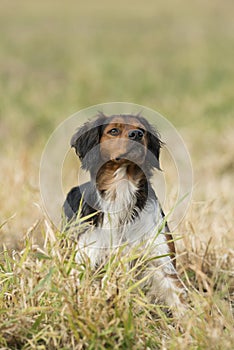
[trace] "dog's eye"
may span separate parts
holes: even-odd
[[[118,128],[114,128],[109,131],[108,132],[110,135],[115,136],[119,135],[120,134],[120,130]]]

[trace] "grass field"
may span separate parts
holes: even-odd
[[[1,161],[0,222],[1,247],[0,264],[0,349],[233,349],[234,250],[233,233],[234,198],[233,193],[234,147],[233,129],[234,125],[234,63],[234,4],[232,0],[196,1],[177,0],[173,2],[157,1],[120,1],[113,3],[105,0],[95,3],[88,0],[84,3],[72,1],[60,2],[4,1],[0,5],[0,157]],[[147,106],[158,111],[172,122],[183,137],[191,155],[194,173],[194,191],[189,211],[176,232],[183,238],[175,242],[178,253],[178,270],[189,289],[190,307],[183,319],[176,320],[163,312],[159,305],[150,305],[126,268],[127,258],[117,256],[101,271],[91,274],[89,268],[74,265],[74,248],[68,240],[52,229],[42,210],[38,178],[41,154],[48,138],[58,124],[78,110],[95,104],[113,101],[125,101]],[[165,169],[170,178],[170,169]],[[78,286],[78,276],[82,279]],[[64,240],[63,246],[58,242]]]

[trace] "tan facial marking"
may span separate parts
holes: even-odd
[[[124,118],[120,116],[110,120],[111,121],[109,125],[108,123],[104,129],[103,134],[100,141],[100,147],[102,158],[107,161],[112,160],[114,161],[120,157],[126,154],[131,158],[131,153],[134,145],[133,142],[137,142],[129,139],[129,132],[133,130],[140,130],[144,132],[142,139],[137,143],[134,151],[136,154],[136,146],[140,144],[145,147],[147,147],[147,137],[145,128],[136,118],[130,117]],[[141,162],[140,158],[145,158],[145,154],[142,156],[142,147],[139,150],[139,155],[135,155],[137,161]],[[144,159],[142,159],[143,163]]]

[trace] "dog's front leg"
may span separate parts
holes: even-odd
[[[81,235],[77,243],[77,251],[76,255],[75,260],[78,263],[84,263],[89,265],[92,270],[93,270],[98,266],[105,261],[107,253],[107,248],[105,242],[105,241],[102,236],[103,236],[102,231],[97,230],[99,229],[93,229],[95,230],[88,231]]]
[[[164,303],[169,307],[172,312],[174,316],[178,316],[184,313],[187,308],[185,300],[187,294],[187,290],[183,283],[179,278],[177,273],[171,261],[170,261],[165,264],[165,261],[161,266],[159,265],[155,266],[155,264],[149,268],[151,276],[150,281],[150,287],[148,290],[147,294],[152,302],[160,302]]]

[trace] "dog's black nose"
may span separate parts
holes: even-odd
[[[141,140],[144,134],[143,131],[139,130],[131,130],[130,132],[129,130],[128,137],[130,140],[139,141]]]

